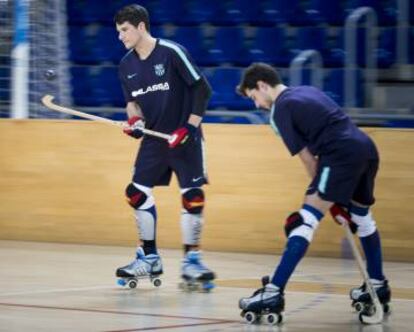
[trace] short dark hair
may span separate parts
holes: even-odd
[[[149,15],[147,10],[142,6],[136,4],[132,4],[124,7],[119,10],[114,17],[114,22],[117,24],[122,24],[128,22],[137,28],[140,22],[144,22],[146,30],[149,32],[150,30]]]
[[[268,84],[273,87],[277,85],[283,83],[277,71],[271,66],[264,63],[252,63],[243,73],[242,78],[240,83],[236,89],[237,93],[243,96],[247,96],[245,90],[247,89],[251,90],[257,88],[257,82],[262,81]]]

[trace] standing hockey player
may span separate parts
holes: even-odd
[[[203,212],[205,197],[202,186],[207,183],[207,175],[204,167],[203,140],[201,129],[201,122],[211,94],[211,88],[185,49],[172,41],[153,38],[150,33],[149,15],[146,9],[138,5],[128,5],[118,11],[114,18],[120,40],[129,51],[120,62],[119,75],[127,105],[128,127],[123,130],[128,135],[137,139],[143,138],[136,158],[134,172],[131,183],[126,187],[126,194],[129,204],[134,210],[140,237],[141,245],[137,248],[136,259],[126,266],[117,269],[116,275],[124,280],[131,278],[152,277],[162,274],[162,265],[156,244],[156,228],[157,216],[152,190],[154,186],[168,185],[173,171],[177,176],[181,192],[182,204],[181,225],[185,255],[182,264],[182,278],[188,282],[202,283],[204,287],[211,287],[215,274],[202,263],[199,244],[203,223]],[[144,136],[141,130],[143,127],[160,132],[170,134],[175,138],[170,142],[149,136]]]
[[[298,154],[312,180],[306,192],[302,207],[287,218],[285,228],[287,243],[280,262],[268,283],[250,297],[241,299],[238,303],[243,315],[248,311],[252,315],[266,313],[280,313],[284,307],[284,289],[294,270],[306,252],[321,219],[329,209],[336,214],[338,210],[349,214],[359,236],[367,262],[367,268],[370,279],[383,305],[390,301],[390,289],[383,273],[380,236],[369,207],[375,202],[373,194],[375,179],[379,163],[378,152],[372,140],[352,123],[350,119],[333,100],[316,88],[308,86],[288,87],[283,85],[277,72],[271,66],[261,63],[256,63],[247,68],[237,89],[239,94],[252,99],[257,107],[269,110],[271,126],[282,138],[291,155]],[[352,289],[350,294],[353,301],[370,301],[365,285]],[[249,321],[256,317],[247,317]]]

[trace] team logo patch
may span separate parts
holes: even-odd
[[[154,66],[154,69],[157,76],[163,76],[165,72],[165,68],[163,64],[158,64]]]

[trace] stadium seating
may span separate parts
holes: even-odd
[[[211,19],[211,23],[215,25],[234,25],[241,24],[249,22],[250,14],[250,9],[252,1],[248,0],[224,0],[220,1],[211,1],[209,6],[213,6],[213,11],[214,15]]]
[[[251,6],[249,10],[250,16],[249,23],[256,26],[274,26],[275,24],[286,23],[287,19],[286,6],[287,2],[283,1],[267,0],[263,0],[261,1],[251,1]]]
[[[324,79],[324,86],[323,90],[336,102],[340,105],[344,105],[344,89],[345,69],[332,69],[327,72]],[[364,81],[360,70],[356,70],[356,83],[355,81],[356,105],[358,107],[362,107],[364,104],[364,96],[363,89],[361,88]]]
[[[215,14],[215,10],[214,1],[208,0],[190,0],[185,2],[182,8],[182,12],[174,23],[180,25],[199,25],[207,22],[211,22],[211,21]]]
[[[73,66],[71,69],[72,81],[71,81],[73,89],[72,94],[76,105],[89,106],[117,106],[122,107],[125,105],[116,67],[102,67],[80,66]]]
[[[349,8],[352,9],[360,7],[370,7],[374,9],[377,15],[378,20],[378,24],[382,26],[386,26],[395,25],[397,20],[397,0],[349,0]]]
[[[408,46],[409,52],[409,62],[412,64],[414,64],[414,28],[411,28],[409,32],[409,48]]]
[[[289,18],[288,21],[291,25],[296,26],[314,26],[320,23],[324,22],[325,18],[323,15],[321,8],[323,1],[319,0],[299,1],[301,0],[290,0],[289,2],[285,2],[289,5],[289,10],[287,13]]]
[[[252,109],[254,106],[250,100],[240,97],[235,90],[237,85],[240,81],[241,75],[241,69],[230,67],[221,67],[215,69],[207,70],[203,71],[212,86],[213,92],[209,105],[209,109],[217,109],[224,108],[237,110]]]
[[[0,67],[0,104],[1,106],[1,101],[9,100],[10,88],[10,67]]]
[[[205,45],[205,41],[206,39],[203,34],[203,29],[199,27],[178,27],[175,31],[169,38],[170,39],[185,47],[189,53],[192,58],[196,60],[197,64],[202,65],[208,65],[211,63],[210,58]]]
[[[237,27],[219,27],[215,31],[211,47],[208,51],[211,62],[216,65],[231,63],[241,65],[245,65],[249,63],[249,61],[246,57],[247,55],[245,47],[245,40],[244,29]]]
[[[345,45],[344,25],[346,17],[355,9],[362,6],[371,6],[378,16],[378,47],[374,50],[379,69],[392,68],[396,63],[396,29],[398,9],[398,0],[263,0],[259,1],[243,0],[144,0],[138,2],[149,10],[151,25],[151,32],[154,37],[167,38],[184,46],[190,55],[206,74],[215,90],[209,108],[246,109],[254,108],[253,104],[235,94],[234,89],[239,80],[242,68],[253,62],[265,62],[284,70],[289,67],[291,60],[303,50],[314,49],[322,54],[325,76],[325,90],[343,106],[343,82],[346,50]],[[78,81],[73,93],[77,105],[123,105],[123,99],[117,79],[116,66],[126,52],[114,27],[113,17],[117,10],[128,4],[131,0],[111,0],[105,7],[100,0],[78,0],[67,2],[69,28],[70,58],[74,80]],[[362,70],[365,65],[365,29],[359,27],[357,39],[357,64]],[[409,61],[414,64],[414,28],[410,27],[409,37]],[[358,92],[362,91],[363,73],[358,71]],[[409,13],[410,23],[414,25],[414,4],[411,4]],[[310,83],[309,70],[304,70],[303,83]],[[363,105],[364,97],[358,94],[358,105]]]
[[[118,63],[125,51],[125,49],[122,43],[118,39],[117,31],[112,27],[90,25],[86,28],[74,26],[70,29],[69,33],[70,51],[71,49],[70,59],[74,62],[80,64],[95,64],[107,61]]]
[[[380,33],[377,50],[376,51],[376,58],[378,62],[378,66],[381,68],[388,68],[395,64],[396,60],[397,45],[396,42],[397,37],[396,28],[384,28]]]
[[[112,7],[108,6],[102,5],[102,1],[98,0],[78,0],[74,1],[67,1],[67,13],[68,21],[70,25],[82,25],[96,23],[102,23],[106,21],[110,18],[112,19],[114,12],[111,11]]]
[[[246,51],[249,62],[265,62],[281,66],[288,66],[291,58],[290,52],[288,48],[288,41],[284,29],[280,27],[262,27],[257,29],[252,41]]]

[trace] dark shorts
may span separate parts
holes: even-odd
[[[155,138],[144,138],[141,144],[135,163],[135,167],[133,177],[133,182],[139,184],[149,187],[169,185],[172,176],[172,172],[176,173],[180,188],[199,187],[207,183],[207,175],[205,167],[204,148],[204,143],[201,138],[190,142],[185,146],[174,149],[170,149],[167,142],[163,140]]]
[[[320,156],[318,163],[317,174],[308,187],[307,195],[317,192],[322,199],[341,204],[346,206],[352,201],[368,206],[373,205],[375,201],[374,194],[374,190],[375,180],[379,165],[379,158],[374,144],[364,147],[359,146],[336,155]]]

